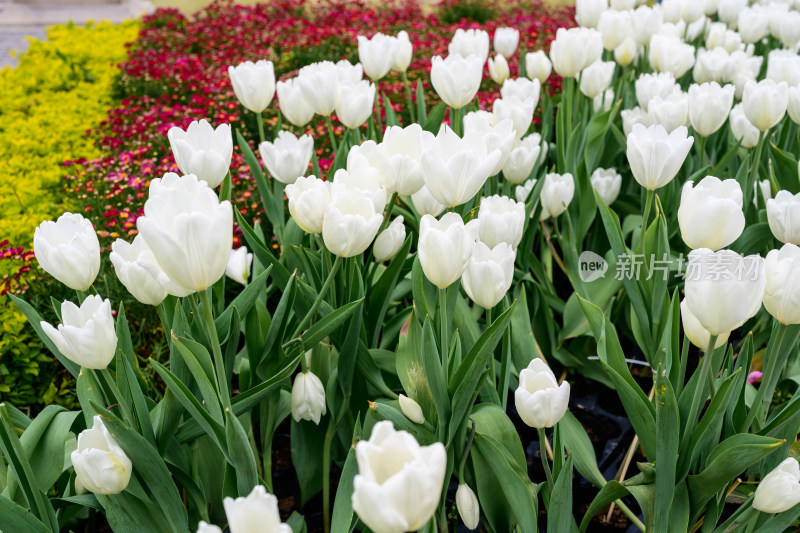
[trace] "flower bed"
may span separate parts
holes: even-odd
[[[25,317],[15,309],[7,307],[6,291],[25,292],[34,281],[38,286],[34,293],[37,299],[46,298],[49,291],[62,292],[55,285],[45,282],[33,259],[31,245],[34,228],[43,219],[55,216],[65,209],[78,209],[82,207],[71,194],[65,194],[64,177],[80,168],[79,163],[71,167],[64,166],[70,160],[92,160],[102,152],[87,131],[97,127],[113,103],[112,88],[118,73],[117,64],[126,57],[125,44],[137,36],[138,24],[130,22],[121,25],[102,23],[84,26],[66,25],[50,27],[47,41],[32,41],[28,50],[20,56],[18,67],[0,70],[0,117],[0,159],[4,164],[0,182],[0,329],[0,399],[23,405],[51,402],[66,391],[55,374],[61,370],[52,365],[53,358],[41,351],[42,346],[33,334],[19,327]]]

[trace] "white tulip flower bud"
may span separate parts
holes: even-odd
[[[408,34],[404,29],[397,34],[395,38],[393,63],[391,69],[392,71],[400,73],[406,72],[412,59],[413,51],[413,47],[410,41]]]
[[[428,215],[436,217],[445,210],[445,206],[438,202],[430,193],[424,185],[416,192],[411,195],[411,199],[414,207],[421,216]]]
[[[508,244],[515,250],[522,238],[523,228],[525,220],[525,203],[515,201],[511,198],[498,195],[481,198],[478,214],[479,228],[479,239],[490,249],[503,242]]]
[[[713,176],[707,176],[696,184],[690,181],[684,184],[677,216],[683,240],[691,249],[706,248],[715,251],[728,246],[740,236],[745,226],[745,219],[743,211],[743,195],[741,187],[735,179],[722,180]]]
[[[419,404],[412,399],[400,394],[398,398],[402,413],[411,421],[417,424],[425,424],[425,419],[422,410]]]
[[[602,14],[608,10],[608,0],[576,0],[576,14],[575,19],[581,27],[590,28],[594,28],[597,26]]]
[[[257,62],[247,61],[235,66],[228,66],[228,73],[236,96],[243,106],[254,113],[261,113],[269,106],[275,93],[276,85],[273,65],[271,61],[261,60]]]
[[[710,334],[690,311],[685,299],[680,302],[680,311],[684,332],[691,343],[703,351],[707,350],[710,339]],[[730,333],[727,332],[718,336],[714,348],[719,348],[727,343]]]
[[[344,98],[340,98],[335,108],[336,114],[342,124],[351,129],[356,129],[363,125],[368,119],[372,113],[375,100],[376,89],[375,85],[365,80],[362,80],[354,84],[344,83],[340,85],[341,92],[347,96]]]
[[[789,191],[781,190],[776,195],[774,199],[767,200],[766,207],[769,226],[774,236],[780,241],[784,243],[791,243],[796,245],[800,245],[800,193],[793,195]]]
[[[194,291],[182,287],[173,282],[163,271],[157,262],[154,255],[141,235],[136,235],[132,244],[118,238],[112,245],[112,250],[109,256],[119,280],[138,301],[147,305],[159,305],[168,294],[180,297],[186,296]]]
[[[183,174],[194,174],[201,180],[205,181],[212,189],[216,187],[222,182],[229,171],[233,150],[233,143],[229,124],[220,124],[216,129],[204,119],[191,122],[185,131],[177,126],[170,128],[168,132],[168,139],[177,165]]]
[[[456,108],[464,107],[472,101],[477,93],[482,79],[484,59],[476,55],[463,56],[452,53],[445,60],[438,56],[434,56],[431,61],[431,82],[436,92],[442,100],[451,107]]]
[[[285,81],[278,81],[276,85],[281,114],[292,124],[299,127],[305,126],[314,117],[314,110],[306,99],[301,88],[297,78],[293,78]]]
[[[285,523],[281,523],[277,497],[267,493],[264,487],[260,485],[256,485],[248,496],[234,499],[229,497],[224,498],[223,503],[230,530],[230,533],[292,533],[291,527]]]
[[[590,181],[594,190],[596,190],[606,205],[611,205],[617,198],[620,192],[622,181],[622,176],[613,168],[606,169],[598,168],[593,171],[590,177]]]
[[[677,128],[668,134],[664,127],[660,125],[645,127],[637,123],[627,137],[627,156],[634,178],[644,187],[649,190],[655,190],[668,184],[677,174],[684,162],[693,143],[693,137],[689,137],[687,128],[682,126]]]
[[[337,188],[334,183],[333,194],[324,214],[322,228],[322,235],[326,248],[336,255],[343,257],[351,257],[363,253],[374,240],[380,227],[383,217],[382,213],[383,203],[377,208],[368,193],[356,188],[347,186]]]
[[[580,87],[580,91],[586,96],[592,99],[601,94],[610,86],[613,76],[615,68],[615,63],[611,61],[597,61],[584,69],[581,74]]]
[[[243,285],[247,285],[253,260],[253,254],[247,252],[246,246],[241,247],[231,251],[229,260],[226,269],[226,275],[233,280]]]
[[[465,58],[471,55],[476,56],[481,59],[481,64],[485,63],[489,54],[489,36],[486,31],[478,29],[467,29],[457,28],[452,39],[448,46],[448,52],[451,56],[455,54]]]
[[[515,249],[503,241],[490,250],[484,242],[474,242],[470,259],[462,276],[462,284],[467,294],[473,302],[485,309],[490,309],[496,306],[503,298],[508,291],[513,280],[514,265],[516,254]]]
[[[498,55],[493,58],[489,58],[487,63],[490,76],[492,80],[499,85],[501,85],[509,78],[510,74],[508,63],[504,56],[498,54]]]
[[[383,78],[391,69],[394,63],[396,38],[385,35],[381,33],[376,33],[371,39],[361,36],[357,36],[359,59],[365,74],[373,81]],[[348,90],[344,90],[344,94],[348,94]]]
[[[81,215],[67,212],[63,214],[55,221],[45,221],[35,230],[33,240],[35,257],[43,269],[59,281],[73,290],[86,291],[93,283],[100,269],[100,247],[98,238],[90,221]]]
[[[285,190],[288,200],[290,214],[299,227],[308,233],[317,234],[322,233],[323,219],[325,211],[331,200],[331,189],[332,183],[319,179],[313,176],[299,178],[293,183],[286,186]]]
[[[549,173],[545,177],[545,181],[540,194],[541,209],[540,220],[546,220],[551,217],[555,218],[561,214],[566,210],[574,195],[575,186],[572,174],[568,173],[563,174]]]
[[[94,369],[105,369],[114,358],[117,344],[117,337],[111,312],[111,305],[108,299],[103,300],[99,295],[88,295],[80,307],[69,301],[63,301],[61,307],[61,314],[62,322],[57,329],[45,321],[41,321],[40,325],[46,334],[62,354],[70,360],[83,367]]]
[[[310,372],[301,372],[297,374],[294,380],[291,393],[291,407],[293,419],[297,422],[301,420],[309,420],[318,426],[322,416],[326,414],[326,399],[324,387],[321,381],[316,375]]]
[[[786,325],[793,324],[800,324],[800,286],[793,281],[800,279],[800,248],[793,244],[788,243],[778,250],[772,250],[766,255],[765,266],[766,284],[763,302],[767,311],[781,323]]]
[[[480,517],[480,507],[476,495],[468,485],[461,483],[458,487],[455,498],[458,512],[465,526],[470,530],[476,529],[479,523]]]
[[[519,30],[508,27],[502,27],[495,30],[493,42],[495,51],[508,59],[513,56],[519,42]]]
[[[300,69],[296,82],[299,86],[306,101],[317,115],[324,116],[331,115],[339,102],[340,88],[340,74],[338,66],[330,61],[322,61],[305,66]]]
[[[440,221],[429,215],[424,215],[421,219],[420,224],[418,248],[418,256],[424,273],[427,279],[440,289],[446,288],[460,278],[466,268],[472,254],[473,244],[477,238],[479,221],[474,220],[465,225],[460,215],[452,211],[442,216]]]
[[[735,88],[729,84],[721,87],[716,81],[699,85],[690,85],[688,93],[688,102],[689,120],[694,130],[703,137],[707,137],[720,129],[729,115],[734,98]]]
[[[735,139],[741,142],[741,146],[748,148],[752,148],[757,145],[760,135],[759,131],[749,120],[745,115],[742,102],[732,108],[729,115],[729,122],[731,130]]]
[[[782,513],[800,503],[800,466],[795,458],[789,457],[763,478],[757,487],[752,505],[756,509],[765,513]]]
[[[403,223],[405,219],[401,216],[397,216],[388,226],[384,231],[379,234],[375,240],[373,247],[373,253],[376,262],[383,262],[394,258],[402,247],[406,237],[406,231]]]
[[[510,182],[515,184],[519,184],[523,182],[529,177],[531,172],[541,153],[541,136],[537,133],[533,133],[516,142],[510,153],[502,170],[504,178]]]
[[[542,50],[538,50],[538,51],[525,54],[525,67],[527,76],[532,80],[537,80],[543,84],[549,77],[552,71],[552,64],[546,53]]]
[[[223,533],[221,528],[215,525],[206,523],[205,521],[200,521],[196,533]]]
[[[291,184],[307,173],[309,164],[314,150],[314,139],[309,135],[303,135],[298,138],[289,131],[281,130],[273,142],[265,141],[259,145],[259,151],[267,169],[274,178],[285,184]]]
[[[585,28],[559,28],[556,34],[556,38],[552,41],[549,54],[554,70],[563,77],[576,78],[582,70],[600,59],[603,50],[602,46],[603,42],[601,33],[593,29]]]
[[[93,417],[93,425],[91,429],[87,429],[78,434],[77,449],[71,453],[71,461],[76,474],[75,484],[77,493],[81,493],[85,490],[95,494],[106,495],[119,494],[128,486],[132,471],[132,463],[124,451],[117,443],[103,423],[101,416],[97,415]]]
[[[531,427],[538,428],[552,427],[561,420],[566,412],[569,403],[570,387],[569,383],[565,381],[559,385],[552,371],[545,362],[538,358],[534,358],[526,368],[519,372],[519,386],[515,392],[515,404],[518,412],[524,423]]]
[[[776,125],[782,120],[787,110],[789,95],[787,82],[777,83],[769,78],[758,82],[750,81],[746,83],[742,97],[742,103],[745,115],[751,124],[756,127],[759,131],[764,132]]]

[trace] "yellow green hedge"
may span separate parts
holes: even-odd
[[[47,41],[32,40],[29,49],[19,57],[18,67],[0,69],[0,212],[0,242],[8,238],[10,246],[21,246],[31,250],[33,230],[41,221],[54,218],[71,205],[68,197],[61,193],[66,172],[62,162],[82,158],[92,159],[101,155],[87,132],[102,121],[112,103],[112,87],[118,72],[117,65],[126,58],[125,43],[133,41],[138,33],[138,23],[132,21],[121,24],[102,23],[83,26],[69,24],[49,27]],[[0,401],[8,401],[18,406],[53,401],[66,392],[62,371],[38,341],[22,315],[5,297],[0,297]],[[0,278],[15,271],[20,265],[6,259],[0,262]]]

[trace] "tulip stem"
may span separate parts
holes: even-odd
[[[258,112],[260,113],[256,113],[256,116],[259,133],[260,143],[264,143],[266,139],[265,136],[264,126],[262,113]]]
[[[212,287],[199,292],[201,301],[203,318],[205,322],[209,341],[211,345],[219,390],[222,401],[223,407],[227,409],[231,407],[230,397],[227,380],[227,375],[225,369],[223,355],[221,349],[217,331],[212,312],[212,306],[211,295]]]
[[[414,106],[412,102],[412,96],[410,87],[406,72],[404,71],[401,75],[405,86],[406,102],[409,111],[409,115],[412,123],[416,121],[415,115],[415,111]]]
[[[440,345],[441,353],[442,366],[446,377],[449,373],[448,365],[449,351],[449,326],[447,314],[447,289],[438,289],[439,317],[440,333],[441,347]]]
[[[547,438],[543,427],[537,428],[539,437],[540,449],[540,456],[547,481],[551,492],[552,492],[554,485],[550,468],[546,453],[545,451],[547,443]]]
[[[700,371],[694,392],[690,409],[689,414],[686,420],[686,425],[684,431],[684,436],[688,435],[694,427],[696,418],[699,411],[701,402],[705,400],[705,388],[706,382],[709,378],[710,370],[713,357],[713,348],[707,350],[701,363]],[[709,346],[713,347],[716,343],[717,336],[711,335],[709,341]]]
[[[652,205],[655,194],[653,190],[647,189],[646,196],[643,213],[639,247],[644,253],[645,249],[646,232],[647,230],[649,217],[652,209]]]
[[[756,148],[755,157],[751,164],[750,172],[747,184],[744,187],[745,201],[745,205],[749,205],[751,203],[754,186],[758,175],[758,169],[762,154],[766,136],[766,132],[761,132],[759,135],[759,139]]]
[[[127,424],[132,428],[137,428],[134,424],[134,419],[126,401],[118,387],[115,380],[111,375],[107,367],[100,370],[99,372],[114,398],[112,399],[119,405],[123,415],[123,417]]]
[[[332,440],[335,433],[336,424],[333,416],[330,416],[328,427],[326,431],[324,439],[323,452],[323,514],[324,529],[325,533],[329,533],[331,527],[330,504],[330,453]]]
[[[381,115],[380,94],[376,83],[375,90],[375,114],[377,131],[376,132],[376,137],[380,138],[383,130]]]
[[[463,473],[466,462],[469,455],[476,431],[476,426],[474,420],[470,418],[472,425],[471,429],[467,436],[467,441],[465,446],[464,451],[459,463],[458,474],[458,478],[461,483],[465,482]]]
[[[342,261],[342,257],[337,255],[336,258],[326,279],[311,307],[298,326],[291,338],[297,338],[316,312],[330,287],[340,266]]]
[[[337,143],[330,115],[326,115],[325,120],[327,125],[329,137],[331,143],[332,149],[332,153],[334,154],[334,158],[338,150]]]
[[[709,343],[705,353],[706,358],[707,357],[711,356],[713,361],[713,355],[718,336],[714,335],[710,335],[709,339]],[[715,372],[708,372],[708,381],[710,393],[711,397],[713,398],[715,391]]]

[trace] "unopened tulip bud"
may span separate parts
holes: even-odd
[[[408,419],[417,424],[425,424],[425,419],[422,410],[419,404],[412,399],[400,394],[398,399],[402,412]]]
[[[305,126],[314,117],[314,110],[306,99],[296,77],[285,81],[278,81],[276,85],[277,94],[281,112],[286,119],[292,124],[299,127]]]
[[[502,27],[495,30],[493,43],[495,51],[508,59],[513,56],[519,42],[519,30],[508,27]]]
[[[99,295],[89,295],[79,307],[70,301],[63,301],[61,308],[61,314],[62,322],[57,329],[48,323],[41,320],[40,325],[48,337],[65,357],[83,367],[94,369],[105,369],[113,359],[116,352],[117,337],[111,312],[111,305],[108,299],[103,300]]]
[[[765,513],[782,513],[800,503],[800,466],[795,458],[789,457],[781,463],[761,480],[755,492],[755,496],[752,504],[754,508]]]
[[[395,39],[393,63],[391,70],[400,73],[406,72],[412,59],[413,51],[413,47],[411,43],[407,32],[403,30],[399,32]]]
[[[374,240],[381,225],[383,205],[377,208],[366,192],[352,187],[346,186],[338,191],[335,184],[331,201],[324,213],[322,228],[322,235],[326,248],[334,254],[343,257],[352,257],[365,251]]]
[[[636,60],[639,54],[639,46],[631,36],[627,36],[623,40],[614,50],[614,60],[622,67],[626,67]]]
[[[317,426],[322,416],[326,414],[326,400],[324,387],[321,381],[316,375],[311,372],[300,372],[296,376],[292,386],[291,399],[292,416],[295,421],[306,420],[313,421]]]
[[[677,128],[668,134],[664,127],[660,125],[645,127],[636,123],[627,138],[627,156],[634,178],[644,187],[649,190],[655,190],[664,186],[674,179],[684,162],[693,143],[693,137],[689,137],[687,128],[682,126]]]
[[[793,244],[784,244],[780,250],[772,250],[766,255],[765,265],[766,285],[763,302],[767,311],[781,323],[786,325],[793,324],[800,324],[800,286],[794,281],[800,278],[800,248]]]
[[[223,533],[221,528],[215,525],[206,523],[205,521],[200,521],[196,533]]]
[[[87,429],[78,434],[77,449],[71,453],[71,461],[76,474],[76,491],[81,492],[85,490],[95,494],[104,495],[119,494],[128,486],[132,471],[132,463],[124,451],[118,444],[105,426],[100,416],[96,415],[93,419],[93,425],[91,429]]]
[[[568,173],[563,174],[549,173],[545,177],[545,181],[540,194],[541,209],[540,220],[546,220],[551,217],[555,218],[565,211],[569,205],[574,195],[575,186],[572,174]]]
[[[231,251],[229,260],[226,269],[226,275],[233,280],[241,284],[246,285],[249,278],[251,267],[253,260],[253,254],[247,252],[247,247],[243,246]]]
[[[613,76],[615,68],[615,63],[610,61],[606,62],[602,61],[597,61],[586,68],[581,72],[580,88],[581,92],[586,96],[593,99],[604,91],[610,86]]]
[[[304,176],[308,170],[308,166],[311,159],[314,146],[313,138],[308,134],[297,137],[289,132],[282,129],[272,143],[265,141],[259,145],[259,151],[269,173],[276,179],[285,184],[292,184],[300,177]]]
[[[510,73],[508,64],[504,56],[498,54],[497,56],[488,59],[488,68],[491,79],[500,86],[509,78]]]
[[[723,125],[729,114],[733,103],[735,88],[731,85],[720,86],[716,81],[699,85],[691,85],[688,92],[689,118],[693,129],[702,136],[706,137],[716,132]]]
[[[596,30],[585,28],[559,28],[556,34],[556,38],[552,41],[549,55],[555,71],[563,77],[576,78],[581,71],[596,61],[600,59],[603,50],[602,43],[602,35]]]
[[[313,176],[299,178],[293,183],[286,186],[285,190],[288,200],[289,211],[296,224],[307,233],[318,234],[322,232],[323,219],[325,211],[331,200],[331,183],[319,179]]]
[[[359,60],[364,69],[364,73],[373,81],[383,78],[390,70],[394,62],[394,49],[396,41],[393,37],[387,36],[381,33],[377,33],[370,39],[363,36],[358,36],[358,44]]]
[[[539,51],[525,54],[525,67],[527,76],[532,80],[536,79],[543,84],[549,77],[552,71],[552,64],[546,53],[542,50],[537,50]]]
[[[749,120],[745,115],[742,102],[732,108],[729,115],[729,122],[731,130],[735,139],[740,142],[742,147],[748,148],[752,148],[757,145],[760,135],[759,131]]]
[[[393,259],[402,247],[406,237],[406,231],[403,223],[405,219],[401,216],[397,216],[385,230],[378,235],[373,246],[373,253],[376,262],[382,262]]]
[[[180,297],[186,296],[194,291],[182,287],[173,282],[163,271],[157,263],[155,257],[141,235],[137,235],[131,244],[119,238],[112,245],[112,250],[109,256],[119,280],[138,301],[147,305],[159,305],[168,294]]]
[[[519,184],[525,181],[530,175],[541,153],[541,138],[539,134],[534,133],[516,142],[510,153],[502,170],[504,178],[510,182],[515,184]]]
[[[743,195],[740,184],[734,179],[721,180],[713,176],[707,176],[696,184],[690,181],[684,184],[677,216],[683,240],[691,249],[707,248],[715,251],[728,246],[740,236],[745,226],[745,219],[743,211]]]
[[[218,186],[228,173],[231,162],[233,147],[230,124],[221,124],[215,129],[204,119],[198,122],[193,120],[185,131],[178,127],[172,127],[168,132],[168,138],[177,165],[183,174],[194,174],[201,180],[206,181],[212,189]]]
[[[464,57],[452,53],[445,60],[438,56],[433,56],[431,63],[431,82],[437,94],[449,107],[460,108],[465,106],[473,100],[480,86],[485,58],[475,55],[471,55]]]
[[[476,529],[479,523],[480,517],[480,507],[476,495],[468,485],[461,483],[458,487],[456,494],[456,503],[458,512],[465,526],[470,530]]]
[[[229,66],[228,73],[236,96],[244,107],[256,113],[261,113],[268,107],[275,93],[275,77],[272,61],[261,60],[257,62],[247,61],[236,66]]]
[[[85,291],[92,285],[99,271],[100,265],[100,247],[98,238],[90,221],[79,214],[64,213],[55,221],[45,221],[35,230],[33,240],[35,257],[43,269],[63,284],[74,290]]]
[[[596,190],[606,205],[611,205],[617,198],[621,189],[622,179],[621,175],[613,168],[606,169],[598,168],[590,175],[590,181],[594,190]]]
[[[485,309],[492,309],[501,301],[507,292],[513,280],[514,265],[516,254],[513,248],[503,241],[490,250],[483,242],[474,242],[471,257],[462,276],[462,284],[467,294],[473,302]]]
[[[440,289],[446,288],[460,278],[466,268],[472,254],[473,244],[477,237],[477,220],[464,224],[461,216],[453,212],[449,212],[442,216],[440,221],[429,215],[424,215],[421,219],[420,224],[418,248],[418,256],[424,273],[427,279]]]
[[[784,82],[777,83],[769,78],[758,82],[751,81],[746,83],[742,98],[742,103],[745,115],[749,121],[761,132],[765,132],[779,123],[786,113],[789,98],[788,85]]]
[[[346,97],[341,98],[335,109],[340,122],[350,129],[356,129],[365,123],[370,116],[372,112],[375,99],[376,89],[375,85],[364,80],[354,84],[341,83],[340,90]]]
[[[774,199],[767,200],[766,207],[769,226],[775,238],[784,243],[791,243],[796,245],[800,245],[800,193],[793,195],[789,191],[781,190],[776,195]]]
[[[481,200],[478,213],[479,229],[479,239],[491,249],[503,242],[508,244],[515,250],[521,240],[525,218],[525,208],[524,203],[515,201],[511,198],[505,196],[495,195],[490,197],[485,197]]]

